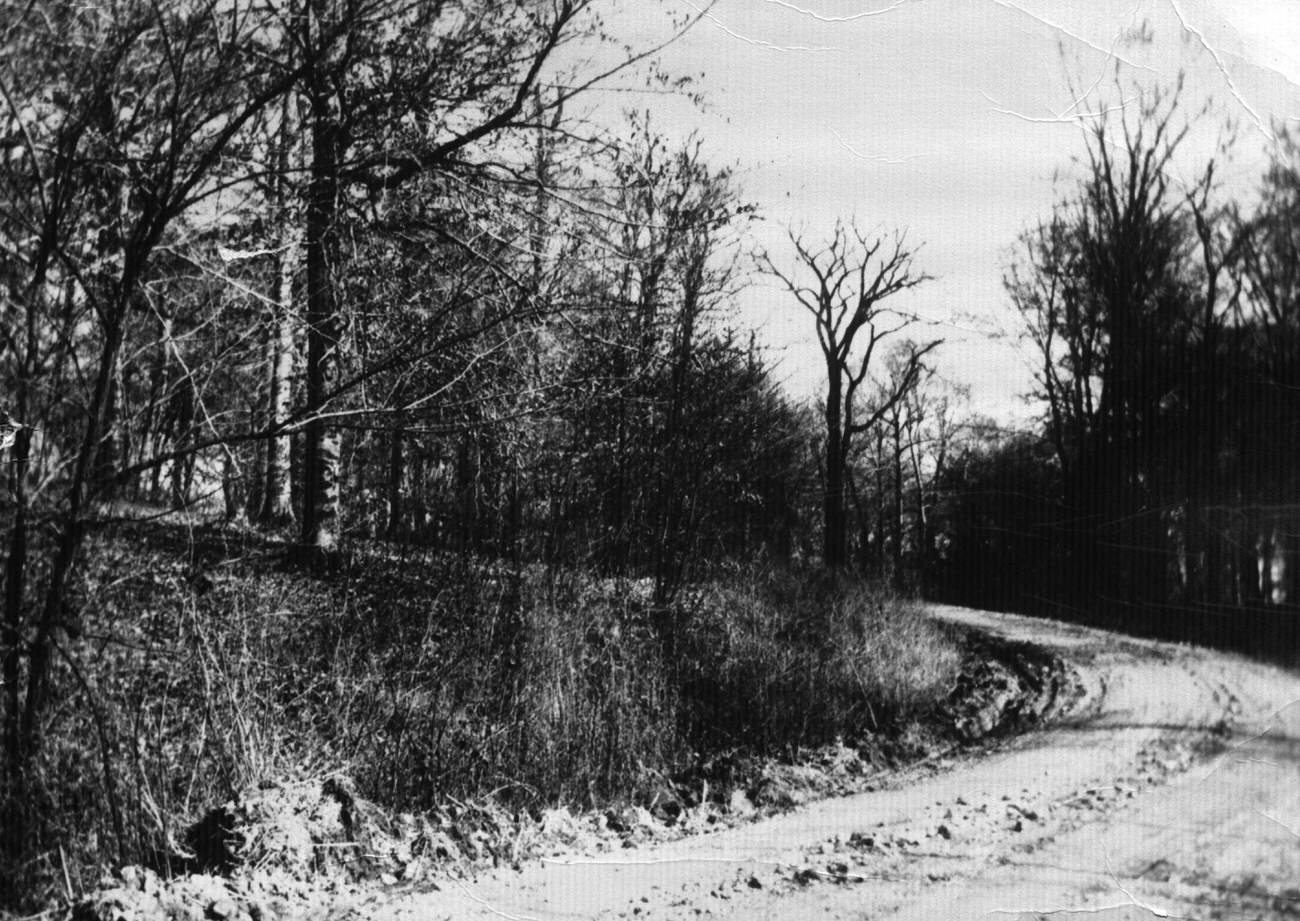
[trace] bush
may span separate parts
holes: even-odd
[[[752,573],[698,590],[683,632],[685,652],[677,663],[691,738],[705,751],[726,747],[775,753],[893,730],[937,705],[953,685],[960,662],[955,645],[923,614],[918,604],[861,582],[781,572],[764,575]]]
[[[392,809],[420,811],[457,799],[490,797],[514,809],[638,800],[669,778],[731,753],[762,755],[897,729],[941,700],[954,680],[958,655],[915,605],[862,585],[788,573],[741,573],[690,588],[670,608],[654,607],[648,584],[448,558],[405,560],[373,554],[327,581],[280,569],[270,548],[226,547],[213,535],[177,554],[180,533],[155,530],[95,540],[79,593],[82,632],[65,643],[55,679],[62,706],[50,711],[29,800],[15,805],[27,818],[25,879],[93,879],[101,862],[160,863],[184,849],[184,830],[210,808],[258,785],[343,774],[354,778],[360,795]]]

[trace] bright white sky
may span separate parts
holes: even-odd
[[[863,227],[904,228],[921,249],[917,266],[938,278],[914,291],[905,305],[939,324],[929,333],[946,339],[938,364],[945,377],[971,386],[973,409],[1010,422],[1030,416],[1019,396],[1031,387],[1028,357],[1015,341],[1018,323],[1000,282],[1018,233],[1048,210],[1083,147],[1078,122],[1060,116],[1073,104],[1068,79],[1086,88],[1099,78],[1112,102],[1111,53],[1131,63],[1125,70],[1148,80],[1172,82],[1181,68],[1189,73],[1184,109],[1191,114],[1212,97],[1219,122],[1227,115],[1239,121],[1235,158],[1221,174],[1244,197],[1256,186],[1271,123],[1300,118],[1300,0],[768,0],[723,0],[665,57],[670,70],[699,74],[710,105],[703,114],[681,101],[651,99],[656,126],[676,135],[698,128],[715,164],[736,164],[746,196],[766,218],[751,242],[789,259],[785,228],[793,223],[815,238],[828,234],[837,216],[857,217]],[[781,374],[796,395],[816,394],[822,371],[809,317],[775,286],[761,283],[741,296],[741,322],[758,327],[762,340],[779,351]],[[663,32],[662,6],[630,0],[622,31],[640,40]],[[688,12],[692,0],[674,0]]]

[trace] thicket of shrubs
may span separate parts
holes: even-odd
[[[260,784],[339,773],[351,776],[361,794],[386,807],[418,812],[455,798],[491,797],[518,810],[563,803],[581,807],[635,800],[664,778],[699,772],[732,756],[783,754],[843,737],[850,741],[899,729],[943,700],[956,678],[956,646],[914,606],[860,584],[790,571],[733,570],[687,589],[669,606],[654,606],[649,585],[533,566],[517,569],[468,557],[368,554],[330,579],[314,579],[279,565],[280,550],[233,532],[193,535],[171,527],[152,526],[96,538],[78,595],[83,617],[77,638],[60,647],[61,701],[46,725],[37,796],[27,803],[28,852],[43,855],[11,879],[92,880],[105,862],[153,862],[184,849],[184,829],[210,808]]]

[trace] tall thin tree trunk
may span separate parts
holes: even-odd
[[[474,547],[476,535],[478,531],[478,509],[479,461],[476,436],[471,431],[467,431],[461,436],[456,465],[456,487],[459,509],[458,549],[463,553],[467,553]]]
[[[892,494],[891,527],[893,535],[891,559],[891,578],[895,588],[901,588],[904,582],[903,563],[903,545],[905,537],[904,517],[903,482],[901,424],[896,413],[892,423],[892,471],[893,477]]]
[[[86,414],[86,424],[69,485],[67,506],[51,565],[45,595],[30,648],[27,690],[20,733],[20,755],[27,758],[38,746],[37,730],[38,719],[44,708],[54,634],[63,616],[69,580],[85,532],[85,506],[90,485],[97,467],[97,456],[108,421],[110,390],[123,340],[126,303],[120,291],[133,289],[133,285],[123,281],[116,299],[105,313],[103,338],[98,371]]]
[[[426,459],[424,453],[417,446],[416,450],[406,450],[407,481],[408,489],[407,503],[409,507],[410,528],[413,535],[423,543],[436,545],[441,538],[436,521],[431,523],[426,496]]]
[[[828,361],[829,385],[824,410],[826,436],[825,455],[825,477],[823,501],[824,530],[823,537],[823,561],[827,569],[836,570],[843,568],[846,554],[845,472],[847,462],[842,417],[842,394],[839,368]]]
[[[296,354],[293,294],[295,277],[300,264],[299,235],[293,218],[298,214],[291,206],[293,187],[289,177],[301,160],[298,154],[300,129],[295,94],[285,93],[275,153],[278,176],[273,181],[274,208],[279,214],[282,228],[277,242],[276,279],[273,313],[267,339],[267,370],[269,375],[267,397],[267,423],[272,426],[281,424],[290,414],[292,395],[292,379]],[[291,436],[273,437],[265,446],[262,497],[258,518],[264,524],[276,527],[288,525],[294,520],[291,480]]]
[[[292,294],[293,279],[297,260],[291,235],[285,234],[278,259],[276,310],[267,345],[267,358],[270,377],[268,392],[268,422],[272,425],[280,424],[290,413],[292,397],[292,380],[295,351]],[[263,501],[258,517],[263,523],[274,526],[283,526],[293,521],[293,510],[290,473],[291,465],[291,437],[286,435],[270,439],[266,447]]]
[[[159,453],[159,439],[157,430],[165,403],[160,398],[160,394],[165,367],[165,363],[154,361],[149,370],[148,394],[145,400],[143,416],[137,428],[137,455],[131,461],[138,462],[154,453]],[[144,498],[150,502],[157,501],[157,487],[160,469],[156,465],[148,477],[149,489],[145,489],[145,476],[137,477],[133,486],[133,497],[137,499]]]
[[[700,255],[689,266],[684,288],[677,339],[674,346],[671,386],[658,465],[659,479],[655,502],[659,535],[652,553],[654,561],[656,600],[661,603],[668,601],[677,588],[685,570],[691,535],[684,519],[689,498],[687,461],[682,452],[683,418],[690,395],[690,368],[695,348],[695,328],[700,309],[700,294],[703,284],[704,259]]]
[[[926,578],[929,567],[929,548],[930,538],[920,454],[914,437],[909,446],[910,464],[915,482],[916,498],[914,509],[916,515],[915,530],[916,537],[915,570],[916,589],[920,595],[924,596],[926,587]]]
[[[338,375],[341,325],[335,278],[339,260],[340,160],[345,145],[338,100],[330,79],[341,51],[339,39],[329,34],[334,30],[335,4],[329,0],[315,0],[308,4],[307,29],[308,76],[312,150],[305,227],[307,340],[305,449],[304,456],[304,506],[301,541],[316,562],[326,562],[338,550],[340,437],[337,429],[322,417]]]
[[[123,440],[119,419],[122,394],[122,369],[119,360],[110,375],[106,401],[104,432],[97,454],[97,461],[93,476],[93,492],[103,499],[110,500],[115,499],[119,491],[115,479],[115,471],[122,460]]]
[[[175,417],[173,431],[173,443],[178,446],[189,437],[194,414],[194,401],[190,382],[187,378],[181,384],[173,399]],[[181,509],[188,505],[190,500],[190,487],[193,458],[189,456],[174,459],[171,463],[171,505],[173,509]]]
[[[25,485],[26,469],[30,451],[31,429],[25,426],[16,433],[11,450],[11,491],[14,503],[14,516],[5,568],[4,595],[5,604],[3,678],[5,689],[4,743],[8,778],[15,781],[22,766],[20,734],[20,669],[22,653],[23,615],[27,551],[26,492]]]
[[[387,509],[385,533],[388,539],[394,540],[403,536],[404,505],[402,491],[405,470],[404,433],[399,426],[390,433],[390,437],[387,491]]]

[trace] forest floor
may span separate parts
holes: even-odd
[[[986,636],[1001,651],[1035,647],[1068,664],[1064,672],[1032,665],[1016,688],[988,677],[962,718],[974,737],[995,712],[1016,716],[1028,700],[1042,723],[1020,734],[1000,735],[843,784],[859,791],[799,804],[780,814],[713,822],[620,839],[604,833],[560,834],[586,821],[580,816],[553,823],[550,854],[482,872],[339,887],[296,903],[296,914],[324,918],[436,919],[721,918],[1035,918],[1078,913],[1101,918],[1300,918],[1300,676],[1234,655],[1150,641],[1060,623],[942,607],[934,616]],[[96,915],[131,918],[133,908],[173,887],[137,874],[124,887],[100,893]],[[217,896],[206,904],[190,899],[190,917],[263,917],[264,906],[224,895],[229,884],[207,877]],[[787,786],[796,792],[808,766],[788,769]]]

